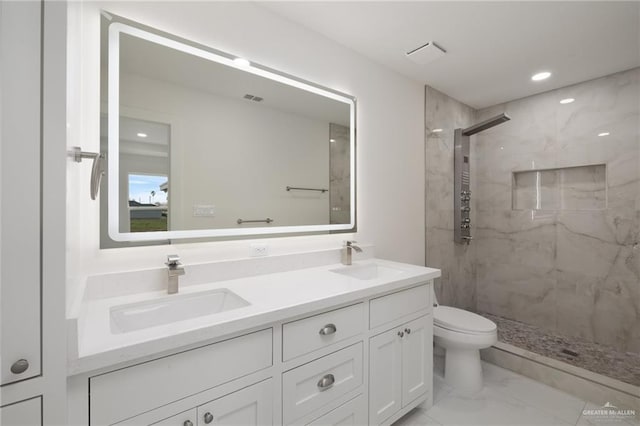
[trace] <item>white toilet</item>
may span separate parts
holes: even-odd
[[[433,308],[434,328],[434,343],[445,350],[445,382],[464,395],[472,395],[482,390],[483,381],[479,350],[490,347],[497,342],[497,327],[494,322],[474,313],[460,309],[446,306],[437,306]]]

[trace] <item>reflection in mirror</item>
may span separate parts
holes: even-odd
[[[108,198],[109,236],[116,241],[132,241],[313,232],[351,231],[355,229],[354,142],[355,102],[353,98],[254,65],[240,66],[229,55],[126,24],[104,21],[108,32],[108,82],[103,82],[103,89],[108,88],[108,115],[104,127],[108,142]]]

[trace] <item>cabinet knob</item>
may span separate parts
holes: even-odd
[[[329,389],[334,384],[335,380],[335,378],[333,374],[327,374],[320,379],[317,384],[317,387],[322,391]]]
[[[411,329],[409,328],[405,328],[405,330],[404,330],[406,334],[410,334],[411,333]]]
[[[214,416],[209,412],[208,412],[204,414],[204,422],[207,424],[211,423],[214,419]]]
[[[320,329],[319,334],[324,336],[333,334],[337,331],[337,327],[333,324],[327,324],[322,328]]]
[[[404,333],[403,331],[399,331],[397,334],[398,336],[402,338],[404,337]]]
[[[193,426],[193,422],[189,420],[187,420],[183,422],[183,426]]]
[[[29,362],[25,359],[20,359],[12,364],[10,371],[14,374],[21,374],[25,372],[29,367]]]

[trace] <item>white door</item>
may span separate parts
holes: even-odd
[[[40,322],[41,260],[40,251],[41,223],[40,161],[41,157],[41,84],[41,13],[42,3],[38,1],[25,1],[13,2],[1,1],[0,6],[0,61],[2,68],[0,75],[0,189],[0,337],[0,386],[41,375]]]
[[[273,389],[272,378],[261,382],[202,405],[197,408],[198,416],[197,426],[207,425],[244,426],[265,426],[273,424],[273,402],[272,395]]]
[[[408,323],[403,328],[404,335],[402,339],[402,406],[404,407],[427,392],[432,382],[432,359],[430,355],[432,350],[432,328],[430,324],[431,316],[424,316]]]
[[[182,412],[178,414],[162,420],[158,422],[152,424],[152,426],[195,426],[197,423],[197,411],[195,407],[193,409]]]
[[[401,389],[402,345],[401,328],[387,331],[370,339],[370,371],[369,394],[369,422],[373,425],[380,424],[400,409],[402,393]]]
[[[28,400],[5,406],[0,409],[0,424],[8,426],[38,426],[42,425],[42,401],[41,397],[37,397]]]

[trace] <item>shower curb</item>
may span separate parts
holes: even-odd
[[[510,370],[598,405],[603,405],[608,402],[623,408],[636,410],[637,414],[640,418],[640,387],[632,385],[580,368],[526,350],[503,342],[499,342],[490,348],[481,350],[481,358],[485,361]]]

